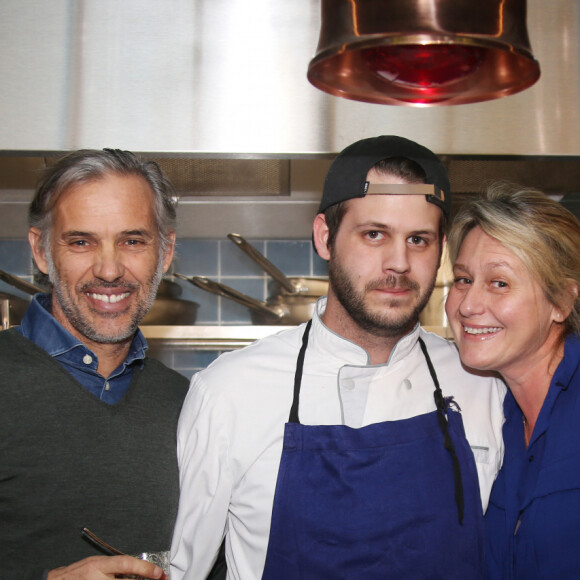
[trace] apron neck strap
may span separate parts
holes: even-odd
[[[449,427],[447,417],[447,404],[441,390],[438,379],[430,358],[425,344],[420,336],[418,341],[427,363],[430,373],[435,385],[434,398],[437,409],[437,415],[438,423],[443,435],[445,449],[450,453],[452,459],[455,488],[455,499],[458,511],[458,519],[460,524],[462,524],[464,515],[464,493],[459,460],[456,453],[455,446],[449,432]]]
[[[299,423],[298,409],[299,401],[299,395],[306,351],[308,343],[309,334],[312,323],[310,319],[307,324],[303,335],[301,348],[297,360],[294,383],[294,392],[293,401],[289,417],[289,423]]]

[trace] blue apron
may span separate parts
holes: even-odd
[[[283,449],[275,493],[270,535],[263,580],[323,579],[328,580],[445,579],[476,580],[482,577],[483,519],[477,474],[473,454],[465,437],[461,415],[449,407],[449,401],[445,400],[423,341],[419,340],[435,385],[436,411],[404,420],[379,423],[356,429],[341,425],[303,426],[298,419],[298,405],[303,366],[310,325],[306,328],[297,364],[293,402],[289,421],[285,427]]]

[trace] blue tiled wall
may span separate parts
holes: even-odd
[[[188,276],[201,275],[223,283],[254,298],[265,301],[268,297],[268,283],[272,279],[235,244],[228,239],[221,240],[199,239],[180,239],[177,245],[175,259],[169,273],[177,272]],[[287,276],[327,276],[327,263],[318,257],[309,240],[247,240]],[[191,300],[199,304],[197,325],[252,325],[252,315],[248,308],[229,299],[216,296],[176,278],[182,289],[181,299]],[[153,354],[188,377],[211,362],[219,353],[215,351],[199,351],[155,346]],[[27,239],[17,240],[0,240],[0,269],[32,281],[32,259]],[[10,286],[0,280],[0,291],[27,297]]]
[[[190,347],[177,347],[161,343],[157,341],[149,341],[149,356],[153,357],[161,361],[169,367],[174,369],[190,379],[197,372],[205,368],[224,351],[218,350],[197,350]]]

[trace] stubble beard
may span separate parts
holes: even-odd
[[[361,291],[357,290],[350,276],[337,259],[333,256],[329,264],[329,282],[336,297],[351,319],[363,330],[375,336],[383,338],[397,338],[403,336],[412,330],[419,320],[419,315],[425,307],[431,295],[435,285],[436,273],[427,289],[422,291],[418,283],[403,275],[398,276],[389,275],[384,278],[367,283]],[[370,309],[367,302],[367,294],[373,290],[395,288],[407,289],[415,293],[418,297],[415,306],[409,310],[400,306],[400,301],[393,299],[380,311]]]
[[[97,325],[84,315],[73,299],[73,294],[69,285],[62,280],[50,253],[47,253],[47,266],[49,279],[52,285],[52,291],[61,310],[72,327],[83,336],[96,343],[103,344],[117,344],[127,341],[134,336],[140,323],[151,307],[156,296],[159,285],[163,276],[163,259],[159,259],[156,269],[153,275],[145,285],[146,291],[145,296],[134,305],[134,309],[127,324],[113,333],[100,331]],[[123,288],[135,293],[142,287],[137,284],[125,282],[121,280],[110,282],[99,280],[91,283],[85,282],[76,286],[73,293],[79,295],[87,292],[96,285],[102,288]],[[125,313],[105,313],[92,310],[93,314],[99,319],[114,319],[125,315]]]

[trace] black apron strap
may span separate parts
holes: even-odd
[[[294,387],[293,401],[290,412],[289,419],[289,423],[300,423],[298,415],[299,398],[305,355],[308,343],[309,334],[312,323],[310,319],[307,324],[303,335],[301,348],[298,356],[295,374]]]
[[[455,487],[455,500],[457,507],[459,524],[463,524],[464,512],[464,494],[460,463],[456,453],[454,444],[449,432],[448,422],[446,417],[447,409],[447,405],[442,393],[437,376],[428,353],[424,341],[419,337],[418,341],[425,357],[431,376],[435,385],[434,398],[437,409],[437,415],[439,426],[443,435],[445,449],[450,453],[452,459]]]

